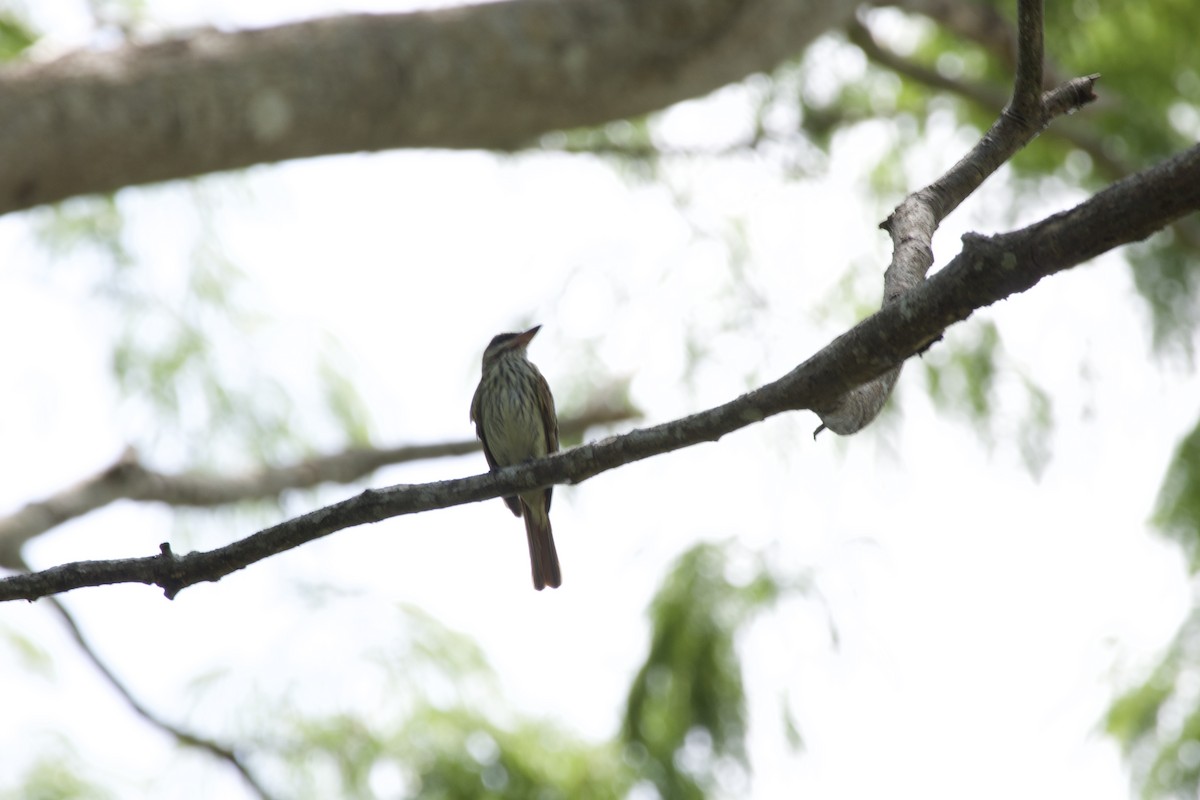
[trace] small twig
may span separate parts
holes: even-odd
[[[880,44],[865,24],[855,18],[847,27],[848,40],[859,47],[869,60],[897,74],[931,88],[951,93],[974,103],[984,110],[993,112],[1002,108],[1008,99],[1004,94],[985,84],[954,79],[946,76],[936,70],[906,58]],[[1119,180],[1133,173],[1136,168],[1130,163],[1116,156],[1100,137],[1074,119],[1060,119],[1045,130],[1046,135],[1054,137],[1087,154],[1102,176],[1110,180]],[[1180,242],[1193,249],[1200,250],[1200,222],[1186,218],[1176,221],[1173,228]],[[991,11],[985,7],[959,3],[956,8]]]
[[[935,69],[916,62],[903,56],[880,44],[869,27],[857,18],[853,18],[847,26],[847,39],[862,51],[870,61],[931,88],[946,91],[970,100],[985,109],[995,112],[1001,109],[1009,98],[1002,92],[988,85],[951,78]]]
[[[908,59],[881,45],[866,25],[855,19],[847,28],[848,40],[861,49],[869,60],[897,74],[931,88],[951,93],[974,103],[982,109],[995,112],[1003,108],[1009,98],[989,85],[947,77],[936,70]],[[1109,180],[1121,179],[1135,170],[1131,165],[1112,155],[1101,140],[1068,119],[1048,128],[1046,133],[1086,153]]]
[[[233,750],[205,736],[185,729],[167,721],[152,711],[133,695],[132,691],[123,683],[92,648],[73,616],[58,598],[50,597],[49,601],[86,657],[115,691],[137,715],[154,727],[174,738],[180,745],[204,751],[232,766],[255,795],[264,800],[273,800],[273,796],[262,784],[238,754]]]
[[[963,252],[941,271],[891,302],[781,378],[722,405],[674,421],[584,445],[544,459],[469,478],[364,491],[357,496],[279,524],[221,548],[177,557],[166,547],[155,557],[72,563],[0,580],[0,601],[37,598],[82,587],[116,583],[141,583],[161,586],[169,598],[194,583],[217,580],[258,561],[345,528],[394,517],[490,499],[561,483],[577,483],[625,464],[710,441],[784,411],[823,408],[853,388],[881,376],[940,337],[945,328],[968,317],[975,310],[1033,286],[1044,277],[1069,268],[1123,244],[1140,240],[1185,214],[1200,211],[1200,148],[1200,144],[1169,160],[1123,180],[1076,206],[1024,229],[989,239],[975,235],[966,238]]]
[[[1013,99],[1010,105],[1010,113],[1039,117],[1042,110],[1044,47],[1044,20],[1042,0],[1018,0],[1018,41]]]
[[[906,0],[897,6],[904,11],[925,16],[960,38],[975,43],[989,52],[1008,68],[1015,72],[1019,33],[1012,23],[998,7],[980,2],[963,2],[959,0]],[[1061,70],[1044,58],[1042,68],[1046,76],[1047,85],[1056,85],[1064,81]],[[891,3],[879,3],[879,5],[891,5]]]

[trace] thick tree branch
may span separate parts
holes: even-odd
[[[906,198],[880,227],[888,231],[893,241],[893,258],[884,275],[884,306],[900,301],[906,293],[922,282],[933,263],[932,238],[940,222],[991,175],[1059,115],[1069,113],[1094,100],[1093,86],[1098,76],[1074,79],[1043,95],[1040,89],[1042,74],[1042,0],[1019,0],[1019,25],[1017,66],[1012,99],[995,123],[970,152],[936,181]],[[856,387],[828,405],[815,407],[822,422],[813,435],[826,428],[842,435],[854,434],[872,421],[882,409],[896,383],[900,367],[898,362],[894,372],[886,372],[873,381]]]
[[[0,214],[76,195],[296,158],[403,147],[513,149],[548,131],[586,126],[647,113],[779,65],[827,30],[842,27],[857,0],[657,0],[651,3],[610,0],[511,0],[504,2],[409,14],[339,16],[253,31],[199,33],[187,39],[76,54],[47,63],[20,63],[0,70]]]
[[[221,548],[176,557],[165,544],[159,556],[107,561],[78,562],[0,580],[0,601],[37,598],[77,588],[114,583],[143,583],[161,586],[169,598],[193,583],[216,580],[258,561],[342,529],[397,516],[485,500],[556,483],[577,483],[621,465],[712,440],[784,411],[825,407],[854,387],[882,375],[937,340],[947,326],[967,318],[975,310],[1028,289],[1043,278],[1076,265],[1116,247],[1145,238],[1181,216],[1200,210],[1200,148],[1199,144],[1172,159],[1119,182],[1072,209],[1018,231],[989,238],[976,235],[964,237],[964,250],[946,267],[840,337],[780,379],[714,408],[664,424],[590,443],[544,459],[493,473],[420,485],[402,485],[366,491],[350,499],[289,520]]]
[[[272,499],[289,490],[312,488],[324,483],[352,483],[383,467],[420,460],[465,455],[481,449],[477,438],[436,444],[377,448],[361,447],[306,459],[288,466],[268,467],[243,475],[170,474],[154,470],[141,464],[134,450],[127,450],[115,463],[78,484],[27,505],[0,520],[0,566],[20,570],[23,564],[22,549],[28,541],[70,520],[122,499],[162,503],[174,506],[215,507],[243,501]],[[601,400],[559,422],[563,440],[579,439],[592,427],[637,419],[642,415],[628,403]]]

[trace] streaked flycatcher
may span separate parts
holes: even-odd
[[[546,380],[526,355],[527,346],[541,327],[536,326],[522,333],[502,333],[492,338],[483,355],[481,380],[475,392],[471,406],[471,416],[490,468],[495,470],[545,456],[559,450],[557,418],[553,398]],[[546,586],[556,588],[561,585],[561,574],[548,514],[551,502],[552,486],[503,499],[514,514],[524,518],[531,561],[534,587],[540,591]]]

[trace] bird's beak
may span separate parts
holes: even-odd
[[[540,329],[541,325],[537,325],[519,334],[512,342],[512,346],[521,347],[527,346]]]

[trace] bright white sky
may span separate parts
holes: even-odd
[[[930,408],[917,364],[900,379],[901,414],[868,435],[812,441],[813,415],[778,417],[709,445],[634,465],[555,493],[554,522],[566,585],[556,593],[531,590],[522,527],[498,501],[348,530],[170,601],[142,586],[77,591],[66,598],[103,654],[154,709],[219,736],[251,728],[254,687],[308,709],[373,709],[387,701],[379,671],[365,654],[395,651],[404,636],[396,604],[411,603],[481,643],[510,705],[596,739],[612,735],[627,686],[645,650],[645,606],[671,560],[696,541],[733,538],[785,565],[813,571],[841,639],[832,647],[819,601],[790,603],[756,624],[742,644],[752,710],[753,797],[1128,797],[1128,780],[1115,747],[1097,731],[1106,703],[1170,638],[1188,605],[1182,560],[1145,526],[1171,448],[1193,421],[1200,380],[1150,358],[1145,314],[1125,267],[1112,257],[1062,275],[975,317],[998,324],[1007,354],[995,447],[989,452],[967,425]],[[426,152],[353,156],[264,168],[203,183],[224,246],[250,279],[249,302],[277,319],[254,352],[230,351],[233,366],[303,376],[325,330],[341,341],[382,443],[438,441],[472,434],[466,415],[482,348],[494,333],[534,320],[546,326],[530,351],[562,398],[587,389],[574,365],[590,357],[594,374],[626,375],[651,424],[724,400],[799,363],[845,327],[823,314],[848,268],[878,288],[888,252],[863,169],[887,145],[889,129],[878,125],[840,139],[826,177],[786,184],[772,163],[749,159],[673,172],[692,203],[682,215],[665,186],[629,183],[591,159]],[[28,215],[0,219],[0,247],[11,267],[0,276],[0,328],[11,385],[0,427],[9,466],[0,494],[5,510],[67,485],[110,463],[139,428],[119,407],[105,369],[105,315],[80,309],[87,266],[54,265],[30,242]],[[12,782],[37,752],[69,746],[82,766],[124,796],[244,797],[239,781],[207,758],[184,753],[128,713],[79,657],[48,608],[11,604],[0,609],[0,630],[34,640],[54,657],[50,677],[25,670],[12,649],[1,647],[0,787]],[[40,538],[28,554],[33,564],[151,554],[168,537],[178,550],[215,547],[278,519],[274,512],[176,523],[165,510],[118,504]],[[119,195],[138,252],[155,284],[169,288],[186,269],[195,229],[188,190],[158,187]],[[1053,460],[1038,482],[1021,467],[1014,442],[1022,408],[1021,375],[1045,387],[1054,402]],[[258,24],[282,17],[281,4],[151,3],[151,15],[169,25]],[[1011,204],[995,185],[968,201],[934,241],[940,264],[953,255],[962,230],[1008,227],[994,212]],[[735,115],[743,97],[732,89],[669,114],[667,133],[691,143]],[[928,148],[908,159],[914,179],[927,182],[962,153],[966,139],[935,123]],[[480,456],[384,471],[376,485],[471,475],[485,468]],[[732,216],[744,223],[751,252],[746,285],[733,283],[718,235]],[[68,44],[85,32],[80,3],[39,2],[36,20]],[[779,698],[786,697],[806,739],[802,755],[784,746]],[[711,357],[687,381],[685,336],[708,344]],[[350,495],[351,488],[289,498],[289,514]],[[1073,202],[1065,195],[1016,213],[1020,225]],[[346,592],[315,607],[300,587],[314,582]],[[286,5],[289,16],[331,9],[314,0]],[[221,675],[206,692],[194,680]],[[975,319],[950,334],[972,336]]]

